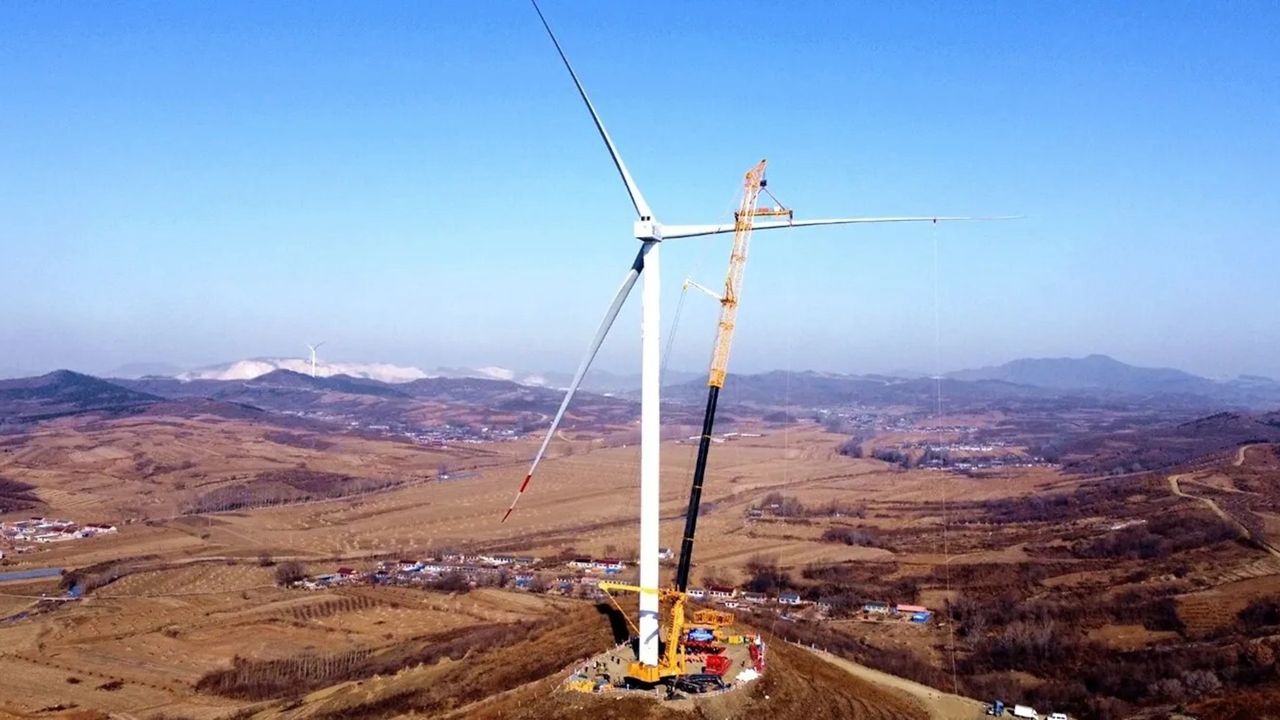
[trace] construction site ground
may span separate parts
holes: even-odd
[[[623,644],[590,658],[579,667],[579,671],[565,684],[566,688],[571,685],[575,677],[593,679],[608,675],[609,685],[601,688],[600,694],[610,694],[614,693],[639,696],[650,696],[668,703],[674,708],[685,706],[699,705],[713,697],[721,697],[758,680],[758,675],[752,680],[740,679],[740,674],[748,670],[754,670],[749,643],[737,644],[721,643],[724,648],[723,655],[730,660],[729,668],[722,676],[729,690],[689,696],[685,699],[668,699],[666,688],[661,686],[652,690],[629,690],[614,686],[621,683],[635,657],[632,644]],[[686,671],[690,674],[706,673],[702,654],[690,653],[687,657]]]

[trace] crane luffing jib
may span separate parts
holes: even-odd
[[[708,386],[723,388],[737,315],[738,302],[754,220],[757,214],[756,208],[760,193],[764,186],[764,176],[767,160],[763,159],[745,174],[743,195],[735,219],[734,239],[723,293],[720,299],[721,309],[709,372]],[[769,214],[790,213],[780,208]]]
[[[720,301],[723,297],[714,291],[702,285],[691,279],[687,278],[683,284],[683,289],[686,290],[691,287],[700,291],[716,301]]]
[[[757,209],[760,193],[765,190],[765,169],[768,161],[763,159],[745,173],[741,202],[735,216],[735,230],[723,295],[719,298],[721,307],[709,370],[707,403],[695,463],[675,581],[676,589],[682,592],[688,587],[697,524],[719,393],[724,384],[736,322],[739,300],[751,236],[756,217],[761,214]],[[791,211],[780,206],[764,212],[770,215],[791,217]]]

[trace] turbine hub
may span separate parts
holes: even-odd
[[[643,217],[635,222],[633,228],[636,239],[647,242],[651,241],[655,242],[659,242],[663,239],[661,224],[648,217]]]

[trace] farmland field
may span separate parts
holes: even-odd
[[[0,476],[32,485],[46,516],[116,525],[118,534],[38,546],[6,558],[4,569],[66,568],[69,580],[0,584],[0,616],[30,614],[0,626],[0,697],[10,711],[30,713],[54,706],[214,719],[252,707],[267,716],[279,711],[289,676],[307,716],[325,717],[376,702],[443,713],[461,709],[419,689],[452,673],[431,649],[492,645],[493,656],[473,656],[493,687],[520,693],[545,677],[507,673],[498,658],[543,631],[557,637],[554,620],[591,607],[581,599],[498,589],[444,592],[427,588],[358,585],[307,591],[279,587],[275,568],[294,561],[309,575],[447,553],[505,553],[542,559],[544,581],[569,572],[558,562],[577,556],[632,558],[635,544],[637,452],[616,436],[587,433],[556,443],[511,520],[499,522],[534,447],[532,439],[447,447],[301,430],[282,435],[249,422],[199,417],[49,422],[0,453]],[[839,451],[846,437],[807,422],[742,424],[743,432],[715,445],[696,546],[694,581],[794,591],[832,604],[836,617],[780,622],[776,612],[739,610],[760,628],[923,683],[981,697],[998,692],[1116,713],[1077,695],[1074,679],[1037,660],[1037,651],[1084,658],[1104,647],[1139,658],[1193,641],[1224,650],[1235,640],[1243,613],[1280,593],[1280,561],[1219,521],[1201,498],[1215,499],[1230,512],[1257,512],[1260,542],[1268,540],[1275,460],[1265,444],[1194,471],[1175,496],[1164,474],[1151,473],[1118,481],[1071,475],[1043,466],[964,474],[849,457]],[[694,446],[672,438],[663,453],[662,545],[678,547]],[[1008,629],[1070,622],[1071,645],[1050,650],[1006,648]],[[856,609],[872,601],[927,605],[937,617],[925,625],[864,621]],[[892,693],[867,705],[850,699],[849,717],[909,717]],[[59,595],[72,580],[88,583],[84,599],[59,604],[40,601],[40,594]],[[577,658],[565,655],[536,665],[536,672],[557,672]],[[509,705],[479,703],[467,711],[499,718]],[[365,673],[387,675],[367,687],[349,684]],[[569,716],[596,711],[571,703],[555,710]],[[761,701],[757,693],[745,706],[722,709],[735,717]],[[1099,696],[1127,692],[1098,680]],[[783,654],[806,668],[814,659]],[[1028,651],[1015,669],[1008,656]],[[1000,419],[966,415],[969,424]],[[565,636],[563,653],[579,647]]]

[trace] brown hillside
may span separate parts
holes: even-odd
[[[707,718],[797,720],[923,720],[928,714],[909,699],[861,680],[805,651],[771,638],[768,670],[764,679],[753,687],[719,697],[699,700],[697,706],[684,702],[674,705],[655,702],[646,698],[584,695],[554,691],[558,678],[535,683],[503,697],[466,710],[465,717],[489,720],[536,720],[549,717],[586,720],[686,720]]]
[[[263,708],[255,717],[313,718],[317,719],[417,717],[494,720],[540,720],[545,718],[607,720],[700,720],[704,718],[775,718],[779,720],[925,720],[927,714],[909,699],[859,679],[809,653],[773,639],[770,644],[769,669],[764,679],[741,691],[693,702],[662,703],[645,697],[618,695],[584,695],[559,690],[568,666],[611,645],[614,634],[608,617],[586,607],[562,616],[564,623],[508,645],[474,650],[462,661],[447,661],[409,668],[393,676],[375,677],[319,690],[295,701]]]

